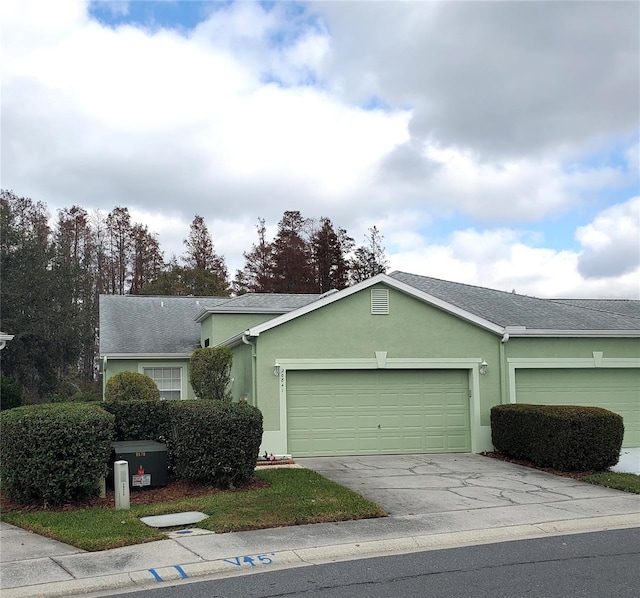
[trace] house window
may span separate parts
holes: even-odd
[[[376,315],[389,315],[389,290],[378,288],[376,289],[371,289],[371,314]]]
[[[169,367],[165,368],[157,367],[152,368],[143,368],[143,374],[153,379],[160,391],[160,398],[165,399],[180,400],[182,387],[181,380],[181,368],[177,367]]]

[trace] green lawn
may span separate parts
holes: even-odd
[[[271,486],[259,490],[220,492],[194,498],[133,507],[129,510],[95,508],[70,511],[20,511],[0,513],[0,518],[4,521],[88,551],[96,551],[163,539],[166,535],[140,522],[139,517],[187,511],[201,511],[210,517],[193,526],[217,532],[238,531],[314,523],[381,517],[386,515],[380,507],[357,494],[307,469],[285,468],[257,472],[256,476],[268,482]]]
[[[621,473],[608,471],[585,476],[581,478],[583,481],[615,489],[633,493],[640,494],[640,475],[629,473]]]

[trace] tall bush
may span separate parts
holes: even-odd
[[[203,399],[213,399],[225,401],[231,401],[231,369],[233,358],[232,351],[227,347],[209,347],[195,349],[190,360],[191,384],[197,397]]]
[[[239,485],[252,477],[257,460],[263,432],[263,420],[261,412],[255,407],[239,403],[229,403],[217,401],[191,401],[181,403],[171,410],[172,458],[175,476],[220,487],[231,487]]]
[[[14,380],[0,374],[0,410],[5,410],[20,406],[21,402],[21,394],[20,385]]]
[[[135,372],[121,372],[108,379],[105,389],[105,400],[110,401],[147,400],[160,400],[160,392],[154,381],[149,377],[143,374]]]
[[[35,502],[45,505],[56,505],[79,500],[96,495],[98,491],[97,480],[107,474],[107,465],[111,449],[114,417],[96,404],[82,403],[61,403],[23,406],[0,413],[0,423],[2,430],[0,437],[0,473],[3,489],[11,499],[21,504]]]

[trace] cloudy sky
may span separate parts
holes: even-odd
[[[640,297],[640,26],[640,2],[527,2],[265,2],[5,0],[2,4],[2,187],[46,203],[51,212],[76,204],[91,210],[127,206],[135,219],[157,233],[166,257],[181,253],[194,214],[202,214],[231,273],[243,265],[242,253],[256,240],[255,223],[265,217],[270,235],[285,210],[300,210],[305,217],[328,217],[362,244],[365,231],[375,224],[383,233],[390,268],[543,297]]]

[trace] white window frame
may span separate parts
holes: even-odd
[[[166,400],[182,400],[182,367],[176,366],[143,366],[143,374],[148,376],[155,382],[159,389],[161,399]],[[169,376],[169,381],[174,383],[177,379],[177,386],[169,385],[171,387],[166,387],[162,388],[161,385],[164,386],[165,378],[163,375],[160,379],[160,383],[153,374],[148,372],[153,372],[159,370],[178,370],[178,376],[176,380],[173,375],[173,371]],[[163,392],[178,393],[177,398],[163,396]]]

